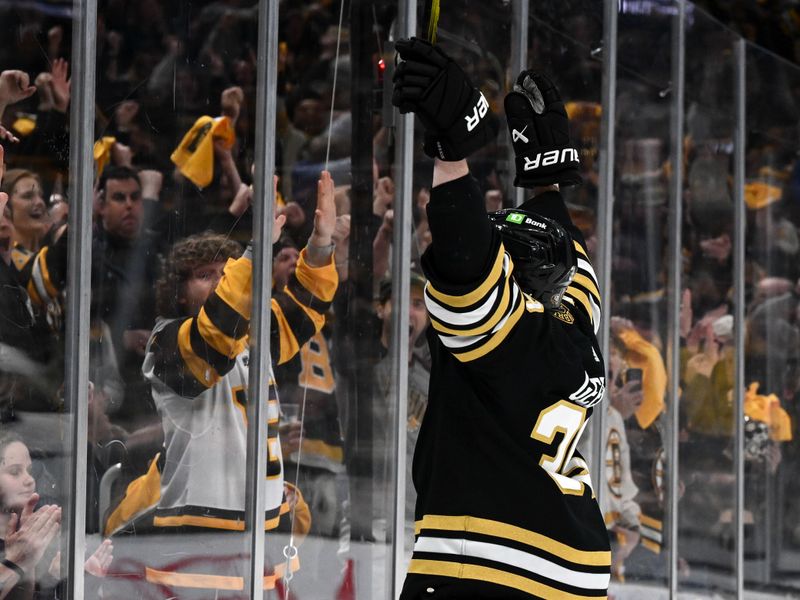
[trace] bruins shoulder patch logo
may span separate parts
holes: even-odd
[[[568,324],[574,324],[575,318],[566,306],[562,304],[556,310],[552,312],[553,316],[564,322]]]

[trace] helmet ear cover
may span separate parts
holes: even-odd
[[[556,309],[561,305],[562,298],[576,271],[576,257],[571,237],[565,228],[555,221],[527,210],[511,209],[503,209],[488,214],[490,219],[499,232],[505,248],[511,257],[514,264],[513,277],[522,290],[551,309]]]

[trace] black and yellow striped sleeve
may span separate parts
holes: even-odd
[[[247,347],[252,298],[252,264],[249,258],[242,257],[238,259],[229,259],[219,283],[195,317],[172,321],[156,333],[150,348],[156,353],[155,373],[158,378],[175,391],[184,396],[193,397],[215,384],[233,368],[237,356]]]
[[[509,255],[505,253],[503,246],[499,243],[493,265],[482,282],[470,291],[461,295],[447,294],[439,290],[430,281],[426,287],[425,298],[432,325],[443,344],[459,361],[468,362],[484,356],[500,345],[517,323],[524,312],[524,298],[519,288],[511,278],[513,264]]]
[[[273,360],[278,364],[283,364],[292,358],[299,350],[302,345],[322,329],[325,319],[324,313],[329,309],[338,285],[338,276],[332,257],[329,264],[319,267],[311,267],[306,261],[306,249],[301,252],[295,272],[284,289],[274,293],[272,300],[271,349]]]
[[[566,290],[564,298],[578,309],[583,309],[592,323],[595,334],[598,333],[601,315],[601,300],[597,278],[584,245],[576,239],[573,241],[577,262],[577,271],[571,283]]]
[[[18,280],[25,288],[34,305],[43,306],[53,303],[59,303],[61,299],[61,294],[65,288],[67,260],[67,233],[64,233],[58,241],[50,246],[46,246],[36,253],[28,252],[16,247],[12,253],[12,261],[16,271]]]

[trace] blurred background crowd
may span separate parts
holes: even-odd
[[[799,7],[793,2],[751,2],[686,4],[685,127],[680,141],[673,140],[674,98],[672,41],[676,5],[666,0],[620,1],[616,93],[613,229],[598,241],[603,69],[603,15],[601,3],[574,0],[531,4],[529,61],[552,74],[565,99],[583,170],[584,186],[563,191],[593,253],[611,243],[610,288],[602,290],[611,310],[604,472],[592,474],[596,486],[605,486],[603,510],[614,542],[614,577],[621,587],[638,581],[662,586],[667,581],[666,522],[678,518],[681,582],[692,589],[731,590],[734,564],[734,361],[735,357],[734,176],[736,42],[740,35],[754,43],[747,50],[745,298],[745,525],[746,583],[759,588],[798,589],[800,580],[800,480],[800,430],[800,145]],[[335,587],[356,542],[375,548],[387,543],[386,520],[391,505],[393,406],[391,347],[394,202],[413,206],[409,327],[407,549],[413,541],[413,489],[410,482],[411,454],[426,403],[429,360],[424,336],[428,323],[417,260],[430,241],[425,212],[432,164],[416,144],[412,198],[397,198],[396,136],[386,83],[391,77],[398,8],[394,2],[347,3],[341,30],[338,1],[279,2],[277,101],[275,213],[286,215],[285,231],[273,248],[273,290],[286,287],[311,232],[320,170],[329,169],[336,184],[335,266],[341,281],[323,328],[291,361],[276,368],[286,475],[304,494],[311,516],[297,590]],[[87,533],[116,538],[146,538],[154,532],[146,514],[120,516],[115,509],[154,462],[165,441],[163,421],[141,367],[163,298],[179,298],[188,276],[165,277],[164,265],[175,245],[190,236],[217,234],[244,247],[251,238],[257,79],[257,3],[253,0],[196,0],[189,2],[98,0],[94,137],[95,186],[93,202]],[[69,207],[69,107],[78,90],[71,86],[72,4],[54,1],[0,3],[0,138],[7,166],[1,189],[10,196],[0,226],[0,460],[8,448],[25,454],[42,510],[65,504],[63,404],[64,325]],[[466,68],[501,121],[504,96],[517,73],[511,73],[513,19],[510,1],[443,3],[438,41]],[[469,160],[491,211],[514,204],[507,137],[503,127],[497,142]],[[679,374],[679,515],[668,515],[669,373]],[[109,562],[107,542],[86,572],[104,576],[106,598],[119,582],[137,578],[135,563]],[[672,256],[683,260],[678,340],[667,314]],[[384,555],[370,550],[363,598],[380,597]],[[682,220],[676,226],[670,212],[676,143],[680,145]],[[680,366],[669,368],[670,344],[680,344]],[[186,262],[187,274],[210,259]],[[1,486],[2,510],[14,508]]]

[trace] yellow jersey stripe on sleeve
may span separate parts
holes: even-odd
[[[292,299],[315,325],[315,333],[317,333],[321,330],[325,323],[325,316],[322,314],[314,310],[309,308],[300,302],[292,292],[287,287],[284,291],[288,297]]]
[[[446,294],[437,290],[430,283],[426,286],[431,296],[442,304],[458,308],[468,307],[479,302],[490,293],[492,289],[501,275],[504,265],[504,250],[502,244],[501,245],[491,270],[486,279],[474,290],[464,295],[455,296]]]
[[[181,356],[188,370],[198,382],[207,387],[211,387],[221,379],[216,370],[207,362],[195,354],[191,346],[190,335],[192,319],[187,319],[180,327],[178,334],[178,348]]]
[[[249,321],[252,304],[252,262],[247,258],[243,257],[238,259],[228,259],[224,269],[224,275],[215,290],[215,294],[231,308]]]
[[[205,341],[218,352],[231,359],[239,355],[245,348],[247,344],[247,336],[237,339],[227,335],[218,329],[210,319],[203,307],[200,312],[197,318],[197,324],[198,330]]]
[[[486,342],[473,350],[462,353],[453,353],[456,358],[462,362],[468,362],[483,357],[499,346],[513,329],[524,313],[524,303],[518,300],[516,307],[508,317],[494,333],[488,337]]]
[[[501,298],[497,308],[489,319],[476,327],[469,329],[456,329],[449,327],[443,322],[439,321],[436,317],[431,311],[430,317],[434,327],[438,332],[452,335],[471,336],[489,333],[503,317],[507,313],[511,296],[511,286],[504,284]]]
[[[585,275],[579,273],[573,278],[573,282],[581,285],[594,296],[596,302],[600,302],[600,294],[593,280]]]
[[[583,306],[591,321],[594,322],[594,317],[591,303],[588,296],[585,293],[574,286],[570,285],[566,290],[566,294],[579,302]]]
[[[271,306],[274,320],[272,324],[273,329],[277,326],[279,334],[279,349],[278,364],[283,364],[294,356],[299,350],[299,344],[283,311],[277,301],[273,298],[271,301]]]
[[[302,286],[321,300],[328,302],[333,300],[338,284],[338,273],[335,267],[333,256],[332,254],[330,264],[320,267],[313,267],[308,264],[305,259],[306,253],[305,247],[300,254],[300,257],[295,271],[295,275]]]

